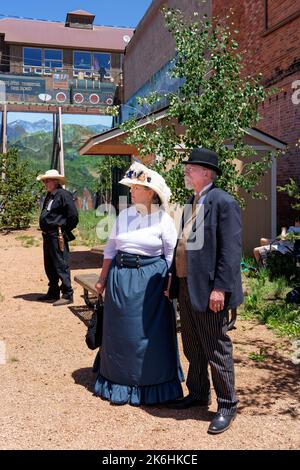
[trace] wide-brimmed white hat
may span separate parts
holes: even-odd
[[[64,184],[65,182],[65,178],[64,176],[59,174],[59,173],[56,169],[52,169],[47,171],[45,172],[47,173],[40,175],[38,175],[36,179],[39,181],[42,181],[46,179],[51,179],[58,180],[60,184]]]
[[[129,187],[133,185],[140,185],[148,187],[155,191],[159,197],[163,205],[166,207],[168,203],[171,196],[171,190],[167,185],[164,179],[160,174],[155,171],[148,168],[144,165],[138,162],[134,162],[129,168],[126,172],[122,180],[118,182]]]

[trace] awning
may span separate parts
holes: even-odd
[[[117,127],[116,127],[90,138],[80,149],[80,155],[138,155],[138,150],[136,146],[131,145],[124,143],[128,133]],[[253,147],[257,151],[265,151],[284,150],[286,147],[286,143],[256,128],[249,128],[244,129],[245,135],[245,143]],[[157,112],[138,120],[137,121],[136,128],[153,125],[153,120],[156,122],[162,120],[167,117],[167,108]],[[174,147],[178,151],[184,151],[184,147]],[[225,142],[225,144],[228,148],[232,147],[231,142]],[[183,126],[176,124],[174,119],[174,123],[184,131]]]
[[[129,145],[124,142],[128,134],[118,127],[116,127],[92,137],[80,148],[80,154],[83,155],[138,155],[138,150],[135,146]],[[167,116],[167,111],[164,109],[136,121],[137,122],[136,128],[145,126],[149,126],[153,123],[153,119],[157,121],[161,120]]]

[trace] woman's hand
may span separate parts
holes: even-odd
[[[96,284],[95,283],[95,288],[98,294],[101,295],[102,295],[106,287],[107,282],[107,278],[102,277],[100,276]]]

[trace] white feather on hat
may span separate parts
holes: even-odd
[[[155,191],[159,197],[163,205],[166,207],[168,203],[171,196],[171,190],[167,185],[164,179],[160,174],[155,171],[148,168],[144,165],[138,162],[134,162],[129,168],[122,179],[118,182],[129,187],[133,185],[140,185],[148,187]]]

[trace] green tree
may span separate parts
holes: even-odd
[[[231,33],[231,27],[219,23],[215,20],[211,22],[195,13],[193,20],[186,20],[180,10],[164,9],[166,26],[175,39],[176,55],[170,75],[183,80],[178,92],[163,94],[155,93],[145,98],[139,99],[139,104],[151,106],[163,97],[167,99],[169,104],[167,116],[163,123],[152,121],[149,127],[136,127],[136,122],[133,118],[122,125],[123,130],[128,132],[127,143],[136,145],[141,155],[155,154],[160,156],[160,162],[153,167],[163,174],[172,190],[174,202],[183,202],[188,194],[184,186],[183,165],[179,165],[186,155],[187,150],[200,146],[215,150],[218,154],[223,175],[217,181],[217,185],[230,193],[243,204],[244,200],[239,189],[251,194],[254,199],[264,196],[254,189],[271,164],[271,154],[254,159],[254,149],[244,143],[245,129],[255,126],[260,119],[258,108],[268,94],[261,83],[261,77],[242,76],[242,56],[237,52],[238,44],[235,38],[237,31]],[[242,172],[235,164],[236,159],[242,161]],[[182,153],[176,152],[175,146],[184,149]],[[183,132],[178,132],[178,123],[183,127]]]
[[[36,180],[36,175],[30,171],[28,162],[20,160],[17,148],[11,147],[6,154],[0,154],[0,228],[8,228],[19,229],[28,227],[32,218],[40,192]]]
[[[111,201],[112,179],[112,169],[115,168],[123,169],[127,169],[128,165],[128,161],[123,157],[110,155],[103,158],[98,165],[97,171],[99,175],[99,183],[97,184],[96,191],[99,191],[101,195],[104,202],[109,204]]]
[[[291,206],[294,210],[299,211],[300,211],[300,188],[297,183],[296,181],[291,178],[290,178],[288,183],[287,183],[283,186],[278,186],[277,189],[280,192],[286,193],[291,198],[295,199],[295,202],[291,204]],[[299,217],[299,212],[298,215]]]

